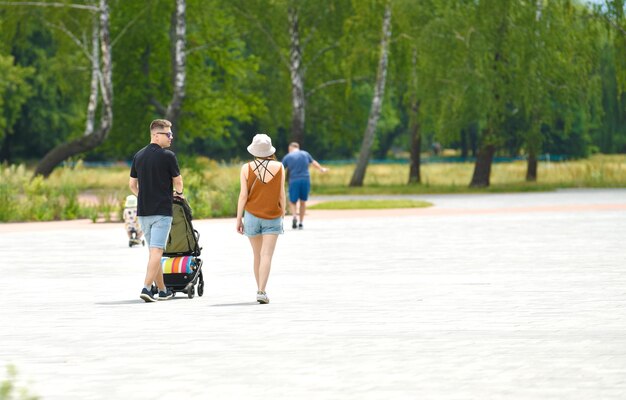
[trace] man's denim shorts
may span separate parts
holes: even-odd
[[[268,234],[283,234],[283,216],[273,219],[267,219],[259,218],[245,211],[244,216],[244,234],[249,237]]]
[[[289,182],[289,199],[291,203],[296,203],[298,200],[307,201],[310,190],[311,184],[309,179],[298,179]]]
[[[147,242],[150,248],[156,248],[165,249],[172,222],[172,216],[154,215],[156,216],[139,216],[138,219]]]

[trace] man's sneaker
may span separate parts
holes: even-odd
[[[143,288],[141,294],[140,293],[140,298],[144,300],[146,302],[153,302],[157,301],[151,292],[145,288]]]
[[[172,298],[173,296],[173,291],[172,293],[171,289],[168,288],[167,287],[166,292],[162,291],[159,291],[158,300],[167,300]]]
[[[269,303],[269,299],[265,291],[257,291],[257,301],[262,304],[267,304]]]
[[[298,229],[301,230],[303,229],[303,224],[301,223],[298,225]]]
[[[297,219],[295,218],[293,218],[292,223],[292,228],[295,229],[297,228]]]

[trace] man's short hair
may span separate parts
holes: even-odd
[[[172,126],[172,124],[170,121],[163,119],[157,119],[153,121],[152,121],[150,125],[150,131],[152,132],[156,130],[160,130],[168,128]]]
[[[300,148],[299,144],[296,142],[291,142],[289,145],[289,147],[292,147],[298,149]]]

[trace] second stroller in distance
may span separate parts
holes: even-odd
[[[202,249],[199,245],[199,232],[192,227],[192,211],[187,201],[182,198],[174,197],[172,225],[161,262],[163,270],[165,286],[173,291],[174,295],[178,292],[184,292],[191,300],[195,295],[197,286],[197,295],[202,297],[204,290],[204,283],[202,271],[202,261],[200,257]]]
[[[126,199],[123,212],[123,216],[125,227],[128,237],[129,241],[128,243],[129,247],[133,247],[135,245],[140,245],[145,246],[145,241],[143,238],[143,233],[139,225],[137,215],[137,197],[134,195],[128,195]]]

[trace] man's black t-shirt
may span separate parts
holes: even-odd
[[[151,143],[135,154],[131,167],[130,176],[138,179],[139,190],[137,215],[142,216],[163,215],[168,216],[172,216],[173,187],[172,179],[180,175],[179,168],[175,154],[169,150],[163,149],[157,144]]]

